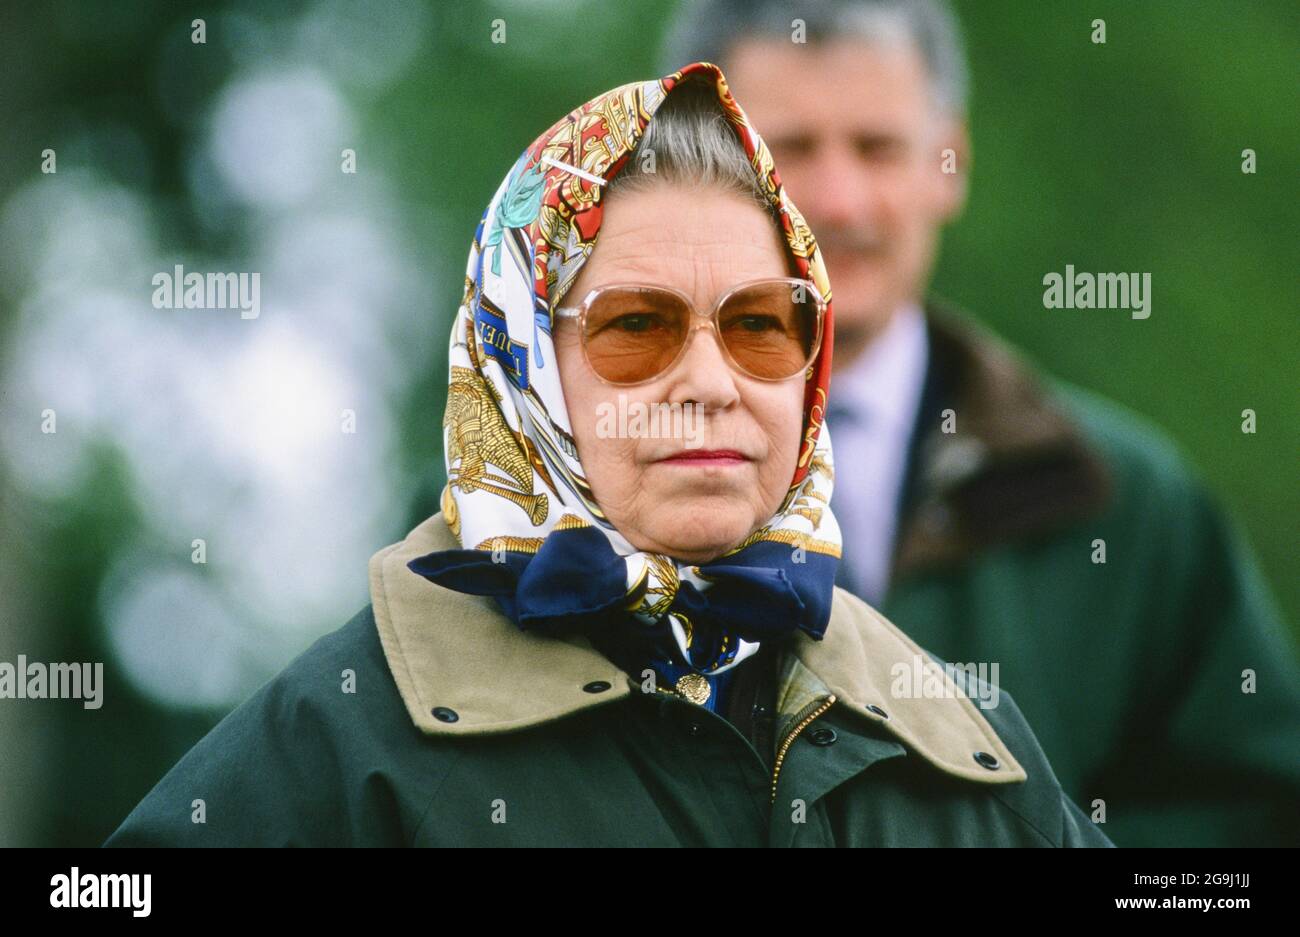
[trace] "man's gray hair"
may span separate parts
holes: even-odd
[[[796,19],[803,22],[807,43],[839,39],[860,39],[870,42],[911,41],[920,52],[930,78],[932,99],[940,110],[963,117],[966,112],[970,81],[960,27],[946,0],[686,0],[666,37],[660,69],[665,75],[693,61],[713,61],[726,71],[729,54],[735,42],[747,38],[793,40]]]
[[[642,138],[629,156],[628,161],[610,183],[606,195],[622,190],[642,190],[658,184],[673,183],[728,191],[753,200],[777,219],[778,214],[767,198],[735,129],[729,122],[710,80],[692,77],[670,90],[648,124]]]

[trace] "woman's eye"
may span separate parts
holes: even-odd
[[[760,332],[778,330],[782,328],[780,321],[776,317],[769,315],[754,315],[739,316],[731,322],[733,326],[739,326],[742,330],[750,332]]]
[[[659,325],[659,317],[652,313],[633,313],[620,316],[611,324],[616,330],[628,332],[645,332]]]

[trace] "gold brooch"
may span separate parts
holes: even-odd
[[[711,695],[711,688],[706,678],[699,674],[691,673],[683,676],[678,679],[675,686],[676,692],[685,699],[695,704],[702,705],[707,702]]]

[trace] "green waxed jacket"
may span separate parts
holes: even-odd
[[[1100,829],[1066,798],[1018,708],[1005,692],[986,709],[987,687],[962,672],[946,672],[889,622],[852,595],[837,589],[831,622],[821,643],[799,634],[780,652],[771,749],[746,736],[729,720],[663,690],[646,691],[581,638],[544,638],[522,633],[488,599],[453,593],[407,570],[408,560],[457,543],[439,514],[371,559],[371,605],[339,630],[322,638],[202,739],[137,806],[105,845],[678,846],[1110,846]],[[943,692],[897,692],[895,664],[911,668],[923,659]]]
[[[879,608],[928,651],[951,663],[998,663],[994,683],[1014,695],[1069,797],[1094,817],[1105,811],[1104,831],[1119,846],[1300,845],[1300,667],[1281,615],[1243,538],[1164,433],[1117,405],[1076,388],[1043,380],[1017,353],[949,307],[930,304],[931,373],[939,378],[918,420],[911,495],[901,517],[892,587]],[[956,433],[942,433],[942,412],[954,411]],[[1247,441],[1230,418],[1223,431]],[[854,483],[844,472],[836,487]]]

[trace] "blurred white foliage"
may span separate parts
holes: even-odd
[[[90,170],[61,163],[58,174],[32,179],[0,209],[0,284],[20,312],[3,370],[0,450],[21,490],[48,503],[95,494],[84,489],[93,445],[111,442],[128,461],[135,500],[147,521],[147,533],[112,556],[100,599],[111,645],[138,688],[174,706],[231,706],[286,663],[311,637],[340,626],[366,599],[366,558],[391,538],[413,484],[393,466],[398,440],[388,409],[395,393],[417,376],[446,335],[432,335],[427,285],[392,224],[401,207],[374,165],[348,178],[339,172],[339,150],[356,144],[356,123],[337,82],[375,88],[396,77],[417,49],[425,15],[366,4],[366,22],[385,21],[386,42],[359,48],[343,28],[355,8],[325,1],[298,22],[293,54],[277,50],[275,69],[255,58],[219,94],[185,172],[198,211],[241,226],[243,257],[200,257],[164,243],[164,208]],[[238,309],[154,309],[151,278],[179,263],[192,272],[261,272],[261,316],[241,321]],[[207,564],[190,563],[192,539],[207,541]],[[41,412],[57,411],[58,433],[40,433]],[[343,409],[356,411],[356,434],[341,432]]]

